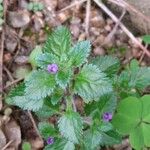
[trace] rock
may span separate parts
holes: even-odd
[[[33,18],[34,26],[35,31],[39,32],[42,27],[43,29],[45,25],[43,19],[43,18],[40,17],[35,15]]]
[[[42,140],[38,138],[34,139],[30,139],[29,143],[30,142],[33,150],[34,148],[35,150],[43,148],[44,144],[43,140]]]
[[[2,130],[0,128],[0,149],[2,149],[6,144],[6,138]]]
[[[80,31],[80,25],[78,24],[73,24],[71,25],[70,26],[70,30],[74,38],[77,39],[79,37]]]
[[[46,7],[49,9],[54,10],[56,9],[54,8],[56,8],[58,4],[58,0],[48,1],[50,0],[42,0],[42,2],[45,6]]]
[[[94,27],[103,28],[105,25],[105,20],[101,11],[98,11],[95,9],[91,11],[91,15],[90,22],[91,26]]]
[[[28,25],[30,21],[30,19],[29,12],[25,10],[20,10],[18,11],[13,12],[9,11],[8,14],[8,20],[11,26],[15,28],[20,28]]]
[[[78,41],[82,41],[85,40],[86,36],[86,34],[85,33],[81,33],[78,38]]]
[[[105,37],[105,36],[101,34],[101,35],[98,36],[95,40],[93,44],[95,47],[98,46],[102,45],[104,43]]]
[[[3,60],[5,64],[6,63],[10,63],[12,59],[12,57],[10,53],[5,53],[4,56]]]
[[[105,50],[104,49],[100,47],[96,47],[93,51],[95,55],[105,55]]]
[[[5,44],[5,46],[7,50],[8,51],[12,53],[14,52],[16,48],[18,43],[16,38],[14,36],[10,34],[11,35],[6,35]]]
[[[59,21],[62,23],[63,23],[68,20],[71,16],[70,17],[70,12],[68,11],[63,11],[65,12],[60,12],[57,16]]]
[[[19,144],[20,146],[21,140],[21,132],[20,128],[14,120],[12,120],[8,122],[6,126],[5,124],[5,133],[8,140],[9,141],[13,140],[13,142],[9,145],[11,146],[16,148],[14,149],[18,149]]]
[[[21,65],[27,64],[28,62],[28,56],[17,56],[14,61],[18,64]]]

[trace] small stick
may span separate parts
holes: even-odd
[[[4,46],[5,35],[4,24],[3,26],[1,37],[1,41],[0,45],[1,43],[0,47],[1,45],[0,50],[0,110],[1,110],[3,105],[2,98],[3,94],[2,96],[3,90],[3,60]],[[4,16],[3,19],[4,17],[4,22],[5,24],[6,18],[7,4],[7,0],[3,0],[3,5],[4,9],[3,14],[4,12]]]
[[[116,30],[117,30],[120,23],[126,12],[126,10],[124,9],[117,23],[116,23],[114,28],[113,29],[108,35],[105,39],[104,43],[101,45],[105,45],[110,42],[116,32]]]
[[[139,15],[141,17],[145,19],[145,20],[150,22],[150,18],[144,15],[142,14],[144,13],[142,13],[135,8],[135,7],[128,3],[123,0],[108,0],[108,1],[117,5],[126,9],[126,10],[134,12],[134,13]]]
[[[7,150],[5,149],[9,147],[7,146],[11,146],[9,145],[14,141],[12,140],[8,142],[2,149],[3,150]]]
[[[128,29],[120,22],[119,25],[122,29],[134,43],[138,45],[145,53],[149,58],[150,56],[150,52],[140,43]],[[118,18],[105,6],[102,2],[98,0],[94,0],[95,3],[104,11],[111,17],[113,21],[117,23],[118,22]]]
[[[28,114],[32,123],[35,130],[40,139],[40,140],[44,141],[43,140],[36,125],[36,124],[30,111],[28,111]]]
[[[91,0],[87,0],[86,11],[85,25],[85,32],[88,38],[89,34],[89,24],[90,18],[91,4]]]
[[[140,65],[145,55],[145,52],[143,52],[139,60],[139,63]],[[145,47],[146,49],[148,46],[148,44],[146,44]]]
[[[10,87],[14,85],[15,84],[16,84],[24,79],[25,78],[20,78],[16,80],[13,80],[10,84],[6,85],[3,89],[5,90]]]
[[[75,6],[78,5],[80,5],[86,1],[88,0],[82,0],[80,1],[76,1],[68,6],[64,8],[59,11],[60,12],[70,9]]]
[[[6,66],[4,66],[4,69],[8,76],[11,81],[14,81],[14,79],[11,74],[9,70],[8,70]]]

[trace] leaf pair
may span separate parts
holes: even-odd
[[[150,147],[150,108],[150,95],[146,95],[139,99],[138,99],[134,97],[129,97],[121,101],[118,107],[117,112],[117,113],[113,119],[113,124],[118,130],[118,131],[124,135],[130,134],[129,140],[130,138],[130,142],[133,147],[134,148],[138,150],[144,149],[145,145],[146,147]]]

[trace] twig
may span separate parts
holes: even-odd
[[[75,98],[74,96],[72,102],[74,111],[77,112],[77,110],[75,102]]]
[[[43,140],[36,125],[36,124],[30,111],[28,111],[28,114],[32,123],[35,130],[41,141],[43,141]]]
[[[116,30],[117,30],[120,23],[126,12],[126,10],[124,9],[117,23],[116,23],[114,28],[113,29],[108,35],[105,39],[103,44],[101,45],[105,45],[109,43],[113,37],[116,32]]]
[[[145,54],[144,50],[139,60],[139,64],[141,64],[142,61],[145,55]],[[148,46],[148,44],[146,44],[145,47],[146,49]]]
[[[140,43],[128,29],[120,22],[119,25],[122,29],[134,43],[138,45],[139,47],[140,48],[144,51],[147,56],[150,57],[150,52]],[[118,22],[118,18],[103,4],[100,0],[93,0],[97,5],[111,17],[113,21],[117,23]]]
[[[91,0],[87,0],[86,12],[85,25],[85,32],[88,38],[89,34],[89,23],[90,19],[91,5]]]
[[[2,96],[3,90],[3,60],[4,46],[5,35],[4,24],[3,27],[1,37],[1,43],[0,47],[1,45],[0,50],[0,110],[1,110],[3,105],[2,98],[3,94]],[[6,17],[7,5],[7,1],[5,0],[3,0],[3,4],[4,12],[3,10],[4,14],[4,23],[6,21]]]
[[[78,5],[80,5],[86,1],[88,0],[79,0],[81,1],[76,1],[68,6],[64,8],[59,11],[60,12],[70,9],[75,6]]]
[[[8,142],[2,149],[3,150],[7,150],[5,149],[9,147],[7,146],[11,146],[9,145],[15,140],[12,140]]]
[[[9,70],[8,70],[6,66],[3,67],[8,76],[11,81],[14,81],[14,79],[11,74]]]
[[[10,84],[6,85],[3,89],[5,90],[10,87],[14,85],[15,84],[16,84],[24,79],[25,78],[20,78],[16,80],[13,80]]]
[[[139,14],[137,15],[141,17],[144,19],[145,19],[145,20],[150,22],[150,18],[144,15],[142,14],[144,13],[142,13],[135,8],[135,7],[123,0],[108,0],[108,1],[117,5],[126,9],[126,10],[134,12],[135,14]]]

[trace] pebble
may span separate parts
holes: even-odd
[[[29,12],[25,10],[21,10],[17,11],[14,12],[10,11],[8,13],[8,20],[10,25],[15,28],[21,28],[27,26],[29,24],[30,20]]]

